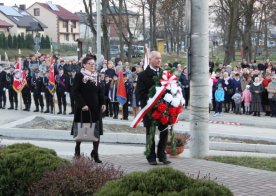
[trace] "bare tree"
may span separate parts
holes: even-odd
[[[87,15],[87,20],[88,24],[86,25],[88,25],[90,29],[93,34],[93,37],[96,38],[97,36],[97,32],[95,28],[95,22],[93,16],[93,5],[92,0],[83,0],[84,8],[85,6],[85,11]],[[96,39],[93,39],[92,42],[93,44],[92,45],[96,46]]]
[[[103,34],[102,47],[101,46],[103,54],[106,59],[110,59],[110,53],[109,48],[110,46],[109,41],[108,24],[108,18],[107,11],[109,3],[109,0],[103,0],[102,3],[102,30]]]

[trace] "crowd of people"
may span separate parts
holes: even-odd
[[[266,62],[257,64],[256,61],[250,65],[245,59],[241,63],[235,66],[219,64],[216,67],[214,63],[210,62],[209,67],[210,72],[209,87],[209,96],[210,110],[215,111],[214,116],[218,116],[222,114],[223,108],[225,113],[232,112],[236,114],[243,114],[257,116],[261,116],[262,111],[266,117],[267,116],[276,117],[276,66],[273,66],[272,62],[266,59]]]
[[[43,54],[39,55],[31,55],[22,59],[23,70],[25,73],[27,83],[21,91],[24,107],[23,111],[30,111],[31,105],[34,104],[35,108],[33,112],[53,113],[54,111],[55,100],[57,100],[58,109],[56,114],[67,114],[67,94],[70,99],[71,110],[69,114],[74,114],[75,110],[75,102],[73,94],[73,88],[76,74],[80,72],[82,67],[82,58],[78,61],[74,60],[65,60],[62,58],[55,55],[54,67],[55,89],[54,93],[51,93],[48,88],[49,84],[50,60],[51,56],[47,54]],[[137,115],[139,108],[139,104],[135,94],[138,73],[143,70],[143,63],[142,61],[136,65],[131,67],[128,62],[123,63],[120,59],[115,59],[115,62],[104,60],[101,66],[97,69],[98,75],[99,83],[104,92],[104,97],[107,110],[104,112],[104,116],[114,117],[113,118],[118,120],[119,108],[119,103],[117,99],[118,72],[122,70],[127,94],[127,102],[123,105],[122,118],[124,120],[128,120],[129,106],[132,107],[134,115]],[[18,110],[19,94],[13,89],[13,82],[15,75],[15,65],[0,65],[0,109]],[[3,68],[9,68],[8,72]],[[7,104],[7,100],[9,100],[9,105]]]

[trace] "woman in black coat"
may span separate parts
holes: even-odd
[[[84,58],[82,62],[83,67],[80,72],[75,75],[75,79],[73,89],[73,95],[75,99],[75,110],[73,126],[71,134],[73,135],[73,130],[77,123],[81,121],[81,111],[83,114],[83,123],[90,123],[90,116],[89,111],[91,112],[92,122],[94,123],[99,122],[99,131],[101,136],[103,133],[102,119],[101,115],[105,110],[104,94],[102,89],[100,88],[98,75],[96,71],[96,56],[90,56]],[[91,153],[91,157],[94,158],[95,162],[99,163],[103,162],[99,158],[98,153],[99,141],[93,143],[93,149]],[[75,150],[75,156],[78,157],[80,156],[80,146],[81,142],[77,140]]]

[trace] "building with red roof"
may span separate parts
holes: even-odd
[[[63,7],[59,5],[56,5],[49,1],[50,2],[44,3],[36,2],[27,9],[29,13],[48,26],[47,31],[45,28],[45,34],[49,36],[52,41],[53,42],[61,44],[76,44],[75,40],[79,38],[80,30],[80,18]]]
[[[14,26],[13,25],[9,23],[4,20],[1,20],[0,18],[0,35],[2,33],[6,35],[8,34],[10,28]]]

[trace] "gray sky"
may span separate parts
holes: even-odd
[[[83,1],[81,0],[52,0],[52,3],[57,4],[61,6],[74,13],[75,12],[79,12],[80,10],[84,11]],[[4,0],[0,0],[0,2],[7,6],[12,6],[16,4],[18,5],[21,4],[26,4],[26,8],[27,8],[33,4],[33,3],[38,2],[46,3],[48,1],[44,0],[7,0],[9,1]]]

